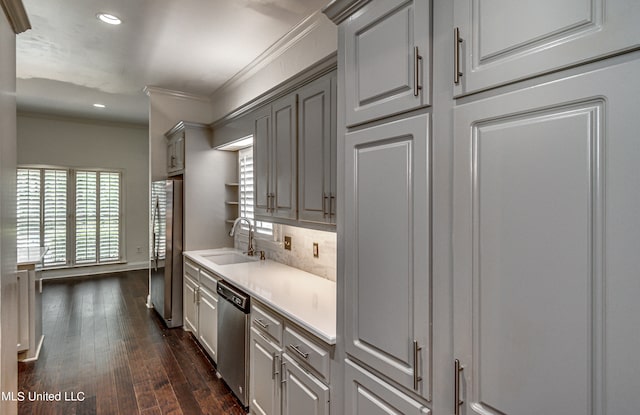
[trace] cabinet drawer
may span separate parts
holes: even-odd
[[[295,331],[290,327],[285,327],[283,344],[285,351],[295,359],[306,365],[317,372],[324,380],[329,381],[330,365],[330,355],[329,351],[299,332]]]
[[[385,415],[390,413],[408,415],[425,415],[431,413],[428,407],[417,401],[376,376],[347,359],[345,362],[345,398],[346,402],[345,413],[356,415]]]
[[[254,327],[261,331],[265,332],[275,339],[278,345],[281,345],[282,339],[283,324],[282,319],[263,308],[256,305],[252,305],[251,318],[253,328]]]
[[[217,278],[211,273],[205,270],[201,269],[200,272],[200,284],[208,289],[212,292],[215,293],[217,290],[217,282],[218,278]]]
[[[198,268],[192,263],[188,261],[184,261],[184,271],[185,275],[188,275],[192,280],[197,281],[198,281]]]

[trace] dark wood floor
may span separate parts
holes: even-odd
[[[215,369],[189,333],[180,329],[166,329],[153,310],[149,310],[144,306],[147,293],[147,271],[135,271],[101,276],[58,280],[45,283],[43,295],[43,328],[45,340],[38,362],[19,363],[19,391],[25,392],[25,402],[19,402],[19,414],[118,414],[123,415],[188,414],[245,414],[238,402],[224,383],[215,376]],[[51,402],[29,401],[28,392],[42,392],[67,394],[68,398],[84,393],[84,401]]]

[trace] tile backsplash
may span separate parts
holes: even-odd
[[[254,246],[256,250],[264,250],[267,258],[308,272],[336,282],[337,250],[337,238],[336,233],[274,224],[274,237],[265,237],[259,234],[254,240]],[[236,248],[246,250],[247,244],[247,234],[243,233],[235,237],[234,243]],[[284,236],[291,236],[291,250],[284,250]],[[318,243],[319,255],[316,259],[313,255],[313,242]]]

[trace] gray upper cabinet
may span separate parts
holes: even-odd
[[[555,414],[577,415],[637,414],[640,383],[637,352],[640,347],[639,258],[636,250],[640,244],[640,190],[637,173],[640,156],[637,90],[618,80],[634,80],[640,72],[639,59],[462,105],[454,109],[454,355],[463,368],[459,374],[461,413],[469,415],[491,414],[520,415]]]
[[[185,163],[185,131],[183,129],[175,132],[167,138],[167,172],[168,176],[180,174],[184,171]]]
[[[430,400],[430,355],[430,271],[429,136],[429,114],[423,114],[347,133],[345,139],[345,276],[345,348],[348,355],[383,374],[409,391]]]
[[[345,22],[345,52],[346,124],[349,126],[430,104],[430,13],[431,5],[429,0],[386,0],[370,2]]]
[[[296,219],[297,215],[297,133],[296,129],[297,113],[297,96],[292,94],[274,102],[272,106],[272,117],[273,133],[272,144],[273,148],[272,155],[272,200],[271,212],[274,217],[290,219]]]
[[[299,91],[298,144],[298,210],[299,220],[303,222],[310,222],[335,224],[336,168],[335,91],[335,73],[316,80]]]
[[[459,58],[459,67],[452,72],[455,83],[455,71],[461,74],[454,88],[456,95],[466,94],[519,80],[640,46],[640,3],[636,0],[540,0],[536,1],[522,0],[496,0],[488,1],[454,0],[454,23],[459,32],[459,41],[452,41],[454,52]]]
[[[297,142],[296,121],[297,114],[296,101],[298,97],[294,94],[285,97],[257,111],[254,118],[254,195],[255,215],[271,221],[275,218],[291,219],[295,220],[297,216]]]
[[[271,106],[266,106],[257,111],[254,118],[254,143],[253,147],[254,157],[254,214],[257,216],[268,216],[271,211],[271,195],[270,191],[271,165],[271,142],[272,138],[271,119]]]

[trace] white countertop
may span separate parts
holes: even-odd
[[[240,252],[229,248],[216,249],[183,252],[183,255],[248,293],[252,297],[264,303],[327,343],[332,345],[336,343],[336,283],[323,278],[295,268],[270,260],[248,262],[235,264],[219,265],[204,257],[213,253],[227,251]]]
[[[32,246],[25,248],[19,248],[17,251],[17,265],[22,266],[29,265],[33,265],[37,264],[41,262],[48,249],[47,247]]]

